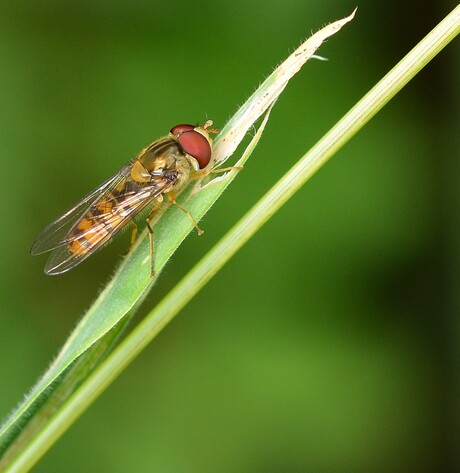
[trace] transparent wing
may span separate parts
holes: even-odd
[[[132,163],[123,168],[117,173],[87,195],[80,201],[61,216],[46,227],[42,231],[37,237],[32,246],[30,254],[35,255],[50,251],[60,246],[67,244],[67,238],[69,231],[73,226],[89,209],[94,202],[102,198],[109,193],[129,176]]]
[[[45,273],[51,275],[63,273],[75,267],[100,248],[107,242],[136,215],[144,209],[150,202],[167,189],[170,183],[166,182],[162,184],[144,184],[142,189],[137,190],[127,189],[125,193],[117,194],[117,205],[105,212],[93,213],[91,226],[84,230],[74,234],[71,227],[65,243],[54,248],[45,266]],[[88,210],[100,208],[95,202]],[[102,198],[97,200],[102,203]]]

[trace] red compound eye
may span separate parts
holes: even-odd
[[[177,137],[182,133],[186,131],[190,131],[194,130],[195,126],[194,125],[186,124],[181,124],[174,126],[170,131],[173,135]]]
[[[210,143],[208,141],[202,134],[193,130],[186,130],[177,136],[177,140],[184,152],[195,158],[198,162],[200,169],[206,168],[210,161],[212,152]],[[190,125],[178,125],[172,129],[175,130],[179,127],[188,126]]]

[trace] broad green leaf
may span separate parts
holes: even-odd
[[[4,424],[0,433],[0,452],[8,447],[15,435],[51,394],[61,376],[86,351],[112,330],[141,301],[156,280],[150,277],[150,258],[147,238],[144,232],[130,253],[122,263],[111,280],[79,323],[50,367],[23,402]],[[215,166],[219,166],[233,154],[251,127],[275,102],[290,80],[314,53],[324,40],[336,33],[343,26],[353,18],[354,12],[350,16],[326,26],[307,40],[282,63],[261,85],[229,121],[215,140],[213,158]],[[170,257],[193,228],[189,218],[177,208],[165,206],[155,224],[155,265],[157,277]],[[230,183],[237,176],[237,171],[231,171],[203,185],[192,183],[183,192],[180,199],[197,221],[205,214]],[[263,130],[262,126],[237,165],[242,164],[249,156],[256,144]]]

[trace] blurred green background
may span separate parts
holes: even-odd
[[[257,234],[71,429],[33,471],[138,472],[425,472],[456,471],[459,332],[458,253],[459,221],[459,43],[451,44]],[[43,275],[44,257],[29,257],[29,249],[39,230],[117,170],[150,141],[166,133],[177,122],[201,122],[211,117],[219,128],[272,69],[312,31],[351,12],[357,3],[297,1],[169,2],[95,1],[2,1],[0,8],[0,151],[3,180],[1,194],[3,227],[1,232],[0,413],[4,418],[44,371],[80,317],[98,294],[129,245],[128,233],[76,269],[57,278]],[[318,51],[330,61],[310,61],[288,86],[275,107],[261,143],[242,173],[202,222],[205,236],[190,235],[167,267],[143,308],[145,314],[243,213],[378,80],[456,5],[447,1],[418,3],[361,1],[356,19]]]

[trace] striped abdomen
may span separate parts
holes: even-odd
[[[150,199],[146,199],[142,189],[147,185],[131,181],[123,180],[118,186],[93,204],[82,218],[73,226],[68,235],[68,248],[71,253],[78,255],[82,255],[102,245],[106,242],[126,224],[131,220],[134,215],[150,202]]]

